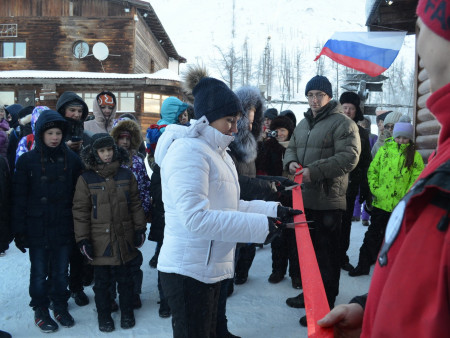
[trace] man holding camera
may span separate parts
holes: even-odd
[[[348,173],[355,168],[358,162],[361,148],[358,128],[354,121],[340,113],[338,102],[332,99],[332,85],[326,77],[317,75],[307,83],[305,93],[310,107],[295,129],[285,154],[283,164],[293,175],[299,169],[298,174],[303,174],[303,185],[302,190],[306,219],[311,222],[310,233],[330,308],[334,307],[335,299],[339,291],[340,268],[339,253],[342,214],[346,208],[346,191],[348,183]],[[288,306],[296,308],[305,308],[303,293],[300,295],[286,300]],[[306,327],[306,315],[300,319],[300,324]]]

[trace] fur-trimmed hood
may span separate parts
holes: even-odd
[[[143,140],[140,127],[135,121],[131,120],[120,120],[112,130],[110,134],[113,138],[115,143],[117,144],[120,134],[125,131],[130,133],[131,138],[130,139],[130,149],[133,150],[138,151],[139,148]]]
[[[91,169],[94,170],[99,167],[103,167],[104,165],[98,163],[94,154],[94,150],[91,145],[84,147],[80,153],[81,159],[85,166],[87,170]],[[114,144],[113,148],[114,150],[113,162],[118,160],[120,165],[128,165],[129,161],[129,157],[128,153],[125,149],[117,147],[118,146]]]
[[[263,98],[258,88],[249,86],[245,86],[238,89],[235,93],[240,100],[244,110],[242,115],[237,124],[238,131],[236,132],[234,141],[230,144],[230,148],[237,160],[245,163],[249,163],[255,160],[257,156],[257,143],[260,138],[262,129],[263,113],[265,109]],[[248,110],[253,107],[255,108],[254,120],[252,126],[251,132],[248,127],[249,123],[248,116]]]

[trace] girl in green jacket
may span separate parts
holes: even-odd
[[[392,211],[397,204],[412,186],[424,168],[424,164],[421,156],[415,149],[415,145],[413,141],[413,126],[408,122],[397,122],[394,127],[393,133],[393,137],[386,140],[384,146],[378,151],[369,168],[368,173],[368,180],[371,191],[373,195],[373,208],[371,216],[371,223],[365,235],[364,242],[360,249],[359,262],[355,269],[351,270],[348,275],[352,276],[367,275],[370,271],[370,266],[375,262],[384,237],[385,230]]]

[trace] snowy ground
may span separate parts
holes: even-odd
[[[291,309],[285,303],[286,298],[296,296],[300,291],[292,288],[290,278],[286,277],[280,284],[270,284],[267,280],[271,272],[271,255],[270,246],[266,246],[262,249],[258,249],[247,283],[236,287],[234,293],[228,300],[227,312],[229,330],[234,334],[245,338],[258,337],[307,337],[306,328],[299,326],[298,319],[305,314],[304,309]],[[143,269],[144,273],[143,292],[141,296],[143,307],[135,311],[136,325],[132,330],[124,330],[120,328],[120,313],[113,314],[117,330],[109,334],[101,333],[98,329],[92,286],[84,289],[90,300],[90,304],[84,307],[78,307],[71,298],[69,302],[69,310],[77,323],[71,328],[61,328],[51,337],[99,337],[108,335],[108,337],[148,337],[163,338],[172,336],[171,319],[163,319],[158,316],[158,295],[156,283],[157,270],[149,268],[148,262],[154,251],[155,243],[147,241],[142,250],[144,257]],[[0,258],[0,329],[9,332],[15,337],[30,337],[45,336],[34,324],[32,309],[28,306],[30,299],[28,294],[29,268],[28,254],[23,254],[12,244],[11,248],[6,252],[6,256]],[[365,276],[350,278],[346,272],[342,271],[340,283],[340,293],[335,304],[346,303],[354,296],[367,292],[370,276]],[[351,264],[356,264],[360,245],[367,227],[362,226],[360,222],[354,222],[352,228],[351,246],[349,251]]]

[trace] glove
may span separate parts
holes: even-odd
[[[23,253],[26,253],[26,249],[25,249],[28,245],[26,236],[22,233],[17,233],[19,234],[16,234],[14,239],[16,247]]]
[[[280,236],[282,232],[282,230],[286,228],[286,224],[275,218],[268,217],[269,233],[266,238],[264,242],[264,246],[265,245],[272,243],[274,239]]]
[[[303,213],[303,211],[296,209],[291,208],[289,207],[285,207],[281,205],[278,205],[277,210],[277,218],[280,218],[282,222],[288,223],[293,221],[293,216],[295,215],[299,215]]]
[[[139,231],[135,231],[134,238],[134,246],[137,248],[141,248],[145,241],[145,230],[137,230]]]
[[[92,261],[93,259],[94,254],[93,252],[93,248],[89,240],[84,239],[77,243],[78,248],[79,248],[81,253],[89,260]]]

